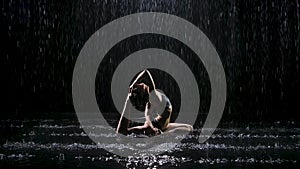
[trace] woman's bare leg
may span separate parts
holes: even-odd
[[[130,135],[132,133],[137,134],[141,134],[150,136],[151,135],[157,135],[161,133],[158,131],[154,131],[154,130],[150,128],[149,124],[145,123],[144,125],[136,126],[129,128],[127,130]]]
[[[167,126],[165,131],[163,132],[170,133],[176,131],[193,131],[193,127],[191,125],[182,123],[169,123]]]
[[[140,130],[148,128],[150,126],[146,123],[143,124],[145,125],[130,127],[132,128],[128,128],[128,131],[137,129]]]

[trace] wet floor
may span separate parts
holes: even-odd
[[[93,126],[100,129],[111,130],[111,133],[99,134],[92,133],[86,134],[76,121],[62,120],[45,120],[13,121],[7,120],[1,122],[1,129],[7,131],[2,139],[0,149],[0,166],[6,168],[22,168],[26,167],[35,168],[40,168],[41,166],[45,168],[172,168],[176,167],[185,168],[298,168],[300,157],[300,128],[273,127],[269,128],[253,128],[217,129],[207,142],[200,144],[191,136],[186,137],[182,135],[178,135],[177,139],[189,140],[181,143],[164,143],[159,145],[157,149],[153,149],[153,154],[145,154],[141,153],[131,156],[125,157],[121,157],[107,151],[111,149],[132,149],[132,146],[127,144],[103,143],[94,144],[88,137],[98,137],[104,140],[116,137],[114,130],[104,126]],[[14,133],[11,137],[7,132]],[[162,151],[169,148],[167,152]]]

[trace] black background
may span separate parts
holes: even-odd
[[[201,29],[213,43],[223,63],[227,80],[227,101],[222,121],[247,124],[251,122],[259,123],[281,121],[285,122],[292,121],[299,122],[300,104],[300,65],[299,61],[300,53],[300,10],[298,1],[284,1],[280,0],[268,1],[253,0],[241,1],[226,0],[222,1],[184,1],[180,0],[172,1],[95,1],[51,1],[47,0],[26,1],[10,1],[2,0],[0,6],[0,32],[1,45],[0,49],[1,85],[1,119],[14,119],[65,118],[76,119],[72,101],[72,74],[75,63],[81,49],[90,36],[101,27],[109,22],[122,16],[138,12],[154,11],[167,13],[179,16],[189,21]],[[139,36],[137,40],[133,38],[127,41],[129,46],[141,41],[146,37],[149,42],[148,46],[155,44],[159,40],[158,46],[167,42],[174,43],[174,40],[169,40],[164,37],[150,37]],[[189,66],[197,68],[201,63],[196,60],[189,60]],[[127,51],[128,53],[146,47],[142,45]],[[170,47],[164,47],[170,50],[181,45],[177,43]],[[120,51],[113,52],[121,57],[126,56]],[[210,96],[204,97],[204,103],[209,103]],[[210,89],[206,86],[202,90],[208,94]],[[199,75],[206,75],[200,70]],[[203,108],[203,115],[207,108]],[[109,64],[106,69],[110,69]]]

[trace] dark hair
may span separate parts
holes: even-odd
[[[136,109],[141,111],[145,111],[146,105],[149,101],[149,90],[144,86],[149,87],[143,83],[139,84],[135,84],[130,90],[131,96],[129,98],[132,104]]]

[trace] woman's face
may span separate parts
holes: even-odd
[[[149,102],[149,86],[148,86],[143,83],[138,83],[140,84],[135,84],[130,91],[131,94],[130,99],[131,102],[134,107],[139,110],[144,111],[145,109],[146,104]]]

